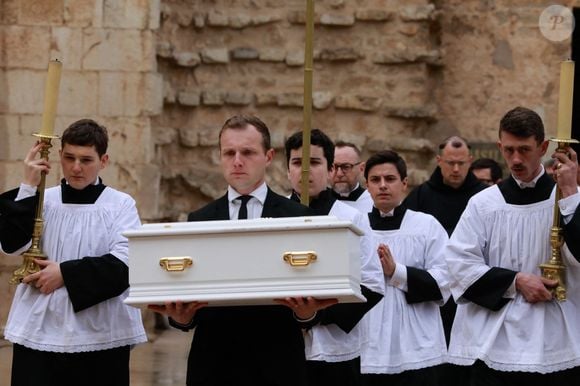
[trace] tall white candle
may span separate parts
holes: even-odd
[[[54,135],[54,127],[56,114],[59,89],[62,68],[62,64],[59,60],[54,60],[49,62],[46,82],[45,86],[44,105],[40,135],[50,136]]]
[[[571,139],[572,110],[573,99],[574,79],[574,61],[566,60],[561,63],[560,81],[559,100],[557,135],[557,139]]]

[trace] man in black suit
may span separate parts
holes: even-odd
[[[149,306],[154,310],[168,315],[172,326],[185,330],[196,328],[188,360],[187,385],[213,385],[217,386],[242,385],[265,386],[295,386],[306,385],[304,342],[301,330],[316,322],[316,311],[336,303],[335,299],[318,300],[311,298],[285,298],[282,305],[266,306],[204,307],[206,303],[197,302],[185,303],[168,303],[162,306]],[[265,182],[265,173],[274,156],[274,150],[271,146],[269,130],[261,120],[252,116],[234,116],[226,121],[219,134],[220,158],[224,176],[229,185],[226,195],[189,214],[188,221],[202,221],[270,217],[292,217],[309,215],[308,208],[279,195],[270,190]]]

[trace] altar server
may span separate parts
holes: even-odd
[[[368,214],[374,237],[373,249],[379,256],[384,273],[385,297],[372,309],[364,320],[364,331],[368,336],[368,341],[361,353],[361,368],[363,384],[368,386],[395,385],[437,385],[437,372],[435,366],[445,362],[447,350],[440,309],[450,296],[448,271],[443,254],[448,237],[442,225],[431,215],[407,209],[402,203],[407,187],[407,171],[405,161],[394,151],[381,151],[370,157],[366,163],[364,174],[367,186],[374,203],[372,212]]]
[[[555,153],[551,156],[556,159],[555,177],[563,197],[555,203],[555,181],[546,174],[541,162],[548,147],[541,118],[533,111],[519,106],[506,113],[500,122],[498,146],[511,172],[509,178],[477,194],[470,200],[451,237],[445,254],[452,278],[451,290],[459,305],[451,336],[448,359],[457,365],[472,366],[472,385],[503,385],[526,384],[577,385],[580,378],[580,270],[580,239],[578,232],[580,221],[580,195],[576,180],[578,164],[577,155],[571,148],[568,153]],[[561,251],[566,268],[568,301],[558,302],[550,291],[556,285],[556,281],[542,277],[539,265],[547,261],[551,255],[550,234],[555,204],[561,213],[564,241]]]
[[[141,226],[134,200],[130,196],[105,185],[98,174],[108,163],[107,147],[108,139],[106,128],[87,118],[71,124],[64,132],[61,139],[60,161],[64,178],[59,186],[45,190],[43,210],[44,228],[41,247],[48,260],[35,260],[43,270],[26,276],[16,290],[4,332],[6,339],[13,343],[12,385],[45,385],[49,386],[78,385],[129,385],[129,359],[131,346],[147,341],[139,310],[122,303],[128,292],[128,242],[121,232]],[[19,188],[0,195],[0,248],[7,253],[17,255],[29,249],[38,196],[37,188],[42,173],[50,171],[50,163],[37,156],[44,144],[40,143],[34,146],[25,157],[24,179]]]

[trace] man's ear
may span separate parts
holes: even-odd
[[[109,158],[108,154],[104,154],[100,159],[101,165],[101,170],[105,168],[108,164],[109,162]]]

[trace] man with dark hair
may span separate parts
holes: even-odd
[[[370,249],[372,239],[367,217],[359,211],[336,199],[328,185],[329,177],[332,173],[334,156],[334,144],[328,136],[318,129],[313,129],[311,135],[309,186],[310,206],[315,215],[331,215],[343,220],[349,220],[365,232],[365,236],[361,237],[361,292],[367,298],[367,303],[351,304],[337,304],[318,313],[315,325],[305,332],[306,355],[308,362],[308,386],[330,385],[335,386],[359,386],[360,369],[361,329],[359,322],[366,313],[382,298],[383,286],[382,270],[376,254]],[[285,147],[289,179],[293,188],[292,199],[300,202],[302,170],[302,132],[297,132],[286,140]]]
[[[367,190],[362,187],[360,182],[365,165],[361,160],[361,153],[357,146],[353,143],[341,141],[335,142],[334,161],[334,172],[332,175],[332,188],[337,198],[347,204],[365,213],[372,211],[372,200]]]
[[[171,302],[161,306],[148,306],[154,310],[168,315],[172,326],[186,331],[196,328],[188,360],[187,385],[221,386],[229,385],[282,386],[306,386],[306,369],[302,329],[310,326],[318,311],[327,306],[336,303],[335,299],[318,300],[311,298],[287,298],[281,305],[261,306],[205,307],[206,303],[198,302],[183,303]],[[224,196],[189,214],[188,221],[239,220],[266,217],[292,217],[309,215],[309,209],[273,192],[265,183],[265,173],[274,156],[274,150],[270,145],[270,135],[267,127],[258,117],[239,115],[232,117],[225,122],[219,134],[220,160],[224,177],[228,184],[227,192]],[[235,245],[231,252],[235,255]]]
[[[25,277],[16,290],[5,330],[6,339],[13,343],[12,385],[110,385],[129,386],[129,358],[131,345],[147,341],[139,310],[123,303],[128,287],[128,243],[122,232],[140,227],[140,222],[134,200],[126,194],[104,185],[98,174],[108,163],[107,147],[108,138],[106,129],[94,121],[85,119],[74,123],[65,130],[61,139],[60,161],[64,178],[59,186],[48,188],[44,194],[42,248],[47,260],[35,260],[42,270]],[[48,173],[51,167],[47,160],[35,158],[45,144],[37,143],[26,156],[23,182],[18,189],[0,195],[0,250],[17,255],[29,249],[38,197],[37,187],[40,182],[42,172]]]
[[[580,193],[576,181],[578,165],[577,154],[570,148],[567,153],[556,152],[551,156],[556,159],[555,178],[562,194],[559,202],[555,202],[556,183],[545,172],[541,161],[548,147],[541,118],[534,111],[521,107],[508,111],[500,121],[498,146],[511,172],[507,179],[477,194],[470,200],[451,238],[445,253],[452,280],[451,291],[459,303],[449,349],[449,361],[459,365],[472,366],[472,385],[511,385],[518,384],[576,386],[580,377],[580,309],[577,301],[580,292]],[[564,244],[560,251],[566,268],[568,302],[556,302],[551,291],[558,282],[541,276],[539,265],[546,262],[551,254],[550,231],[555,203],[561,212]]]
[[[435,366],[446,362],[447,348],[439,308],[450,295],[448,284],[448,272],[443,254],[448,237],[442,226],[433,216],[407,209],[401,204],[407,187],[407,174],[405,161],[395,152],[386,150],[376,153],[367,160],[364,174],[368,190],[374,200],[374,207],[368,215],[375,238],[372,249],[377,251],[384,272],[385,296],[369,313],[365,321],[367,325],[368,341],[361,352],[361,366],[363,385],[368,386],[382,385],[403,386],[410,385],[437,386],[437,373]]]
[[[479,158],[473,162],[470,168],[470,172],[474,174],[478,180],[490,186],[496,184],[500,182],[503,176],[502,170],[500,165],[494,160],[490,158]]]

